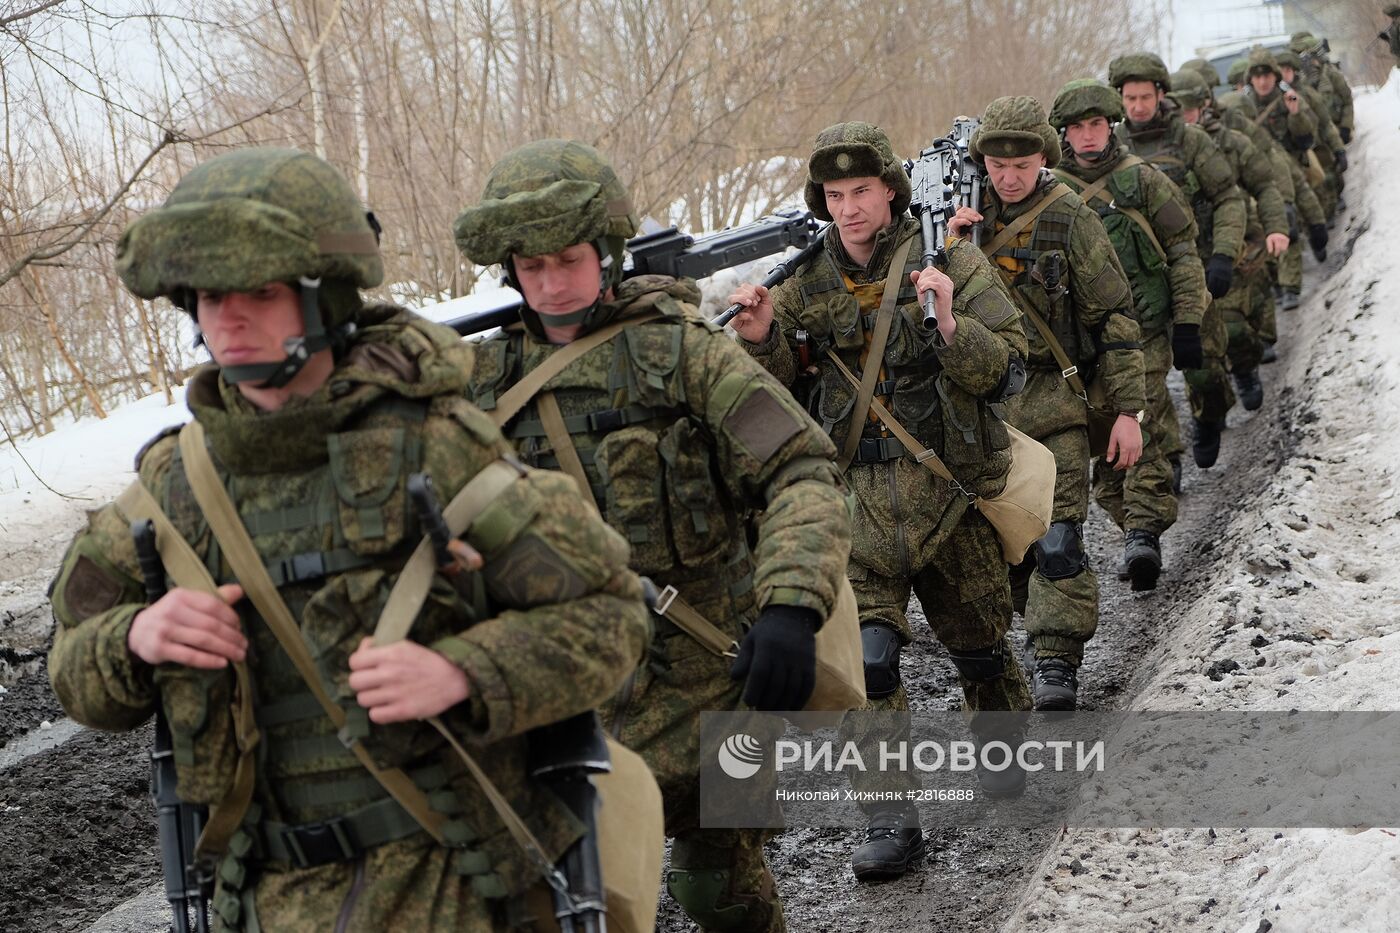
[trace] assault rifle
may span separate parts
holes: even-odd
[[[970,146],[972,135],[980,125],[980,119],[959,115],[955,120],[949,137],[957,148],[959,155],[957,174],[958,206],[967,206],[980,213],[984,178],[983,168],[971,157]],[[971,234],[972,244],[981,247],[981,225],[974,225]]]
[[[195,846],[207,818],[207,808],[182,802],[177,795],[177,780],[172,739],[162,706],[157,704],[155,734],[151,756],[150,794],[157,811],[158,836],[165,893],[171,907],[173,933],[209,933],[208,907],[213,882],[197,867]],[[148,602],[153,603],[166,594],[165,570],[156,545],[154,522],[148,520],[132,522],[131,529]]]
[[[624,265],[624,277],[648,274],[660,274],[680,277],[703,278],[717,271],[795,247],[806,248],[816,240],[820,227],[809,211],[786,210],[767,215],[751,223],[696,237],[682,233],[675,226],[634,238],[626,243],[630,258]],[[493,308],[445,321],[464,337],[518,321],[521,302],[517,299]]]
[[[598,794],[591,775],[610,772],[612,767],[604,734],[596,712],[590,710],[563,720],[533,729],[527,735],[527,767],[531,777],[547,786],[585,826],[585,834],[562,855],[545,879],[552,891],[555,914],[562,933],[606,933],[605,894],[599,849],[597,816]],[[470,603],[474,586],[480,586],[480,577],[470,572],[482,567],[481,557],[472,547],[450,533],[428,475],[416,472],[409,477],[407,488],[421,524],[431,542],[439,570]]]
[[[947,224],[954,210],[953,189],[959,162],[958,148],[951,139],[944,138],[937,140],[907,166],[911,179],[912,194],[910,208],[920,222],[923,243],[922,264],[925,269],[944,262]],[[929,332],[937,326],[933,291],[925,292],[922,327]]]

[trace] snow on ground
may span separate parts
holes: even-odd
[[[1400,710],[1400,524],[1400,315],[1393,245],[1400,237],[1400,139],[1400,71],[1387,86],[1356,96],[1357,137],[1349,151],[1348,219],[1338,224],[1328,251],[1354,250],[1348,261],[1294,313],[1282,316],[1281,361],[1271,369],[1270,392],[1293,388],[1296,445],[1268,491],[1241,509],[1225,534],[1212,544],[1220,568],[1211,587],[1186,616],[1165,621],[1175,630],[1145,667],[1153,673],[1130,708],[1161,710]],[[1016,931],[1074,930],[1078,933],[1183,928],[1237,933],[1394,930],[1400,922],[1400,838],[1393,829],[1067,830],[1050,850],[1003,930]],[[1257,416],[1270,416],[1277,393]]]

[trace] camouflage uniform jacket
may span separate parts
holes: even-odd
[[[1208,133],[1229,159],[1236,173],[1239,185],[1252,199],[1246,236],[1250,241],[1257,241],[1266,235],[1278,233],[1287,234],[1289,228],[1284,201],[1275,182],[1273,166],[1267,155],[1253,144],[1247,135],[1227,127],[1212,110],[1204,110],[1199,126]]]
[[[396,576],[423,533],[407,500],[406,476],[426,471],[444,504],[483,467],[511,452],[495,427],[462,397],[473,353],[452,331],[389,306],[362,310],[356,339],[320,390],[270,413],[256,410],[210,366],[197,371],[187,392],[191,411],[205,429],[216,468],[315,658],[322,681],[373,755],[406,771],[444,814],[453,848],[439,847],[393,802],[347,750],[285,653],[246,599],[236,606],[250,643],[248,656],[260,735],[253,802],[222,866],[216,907],[226,929],[244,924],[253,892],[263,928],[325,928],[338,911],[355,929],[488,929],[492,898],[516,895],[539,878],[442,737],[425,722],[373,725],[348,685],[348,657],[375,626]],[[526,732],[600,705],[613,694],[644,651],[648,623],[637,578],[626,569],[627,544],[595,517],[563,476],[522,468],[522,474],[480,516],[463,537],[487,559],[469,604],[443,578],[436,579],[409,636],[456,663],[468,676],[471,699],[445,712],[444,721],[473,748],[480,764],[553,853],[561,852],[579,833],[579,824],[552,794],[526,777]],[[126,648],[132,620],[145,606],[128,520],[110,504],[95,512],[71,545],[50,593],[58,626],[49,664],[53,687],[70,716],[97,729],[130,730],[147,720],[160,701],[170,722],[181,798],[200,804],[224,799],[237,758],[230,707],[232,673],[143,663]],[[138,456],[138,478],[221,583],[233,581],[231,570],[193,497],[174,435],[165,431]],[[341,817],[351,822],[369,816],[388,839],[356,855],[300,866],[282,831]]]
[[[1206,290],[1203,266],[1196,250],[1197,229],[1188,200],[1166,174],[1145,161],[1125,168],[1122,163],[1129,154],[1121,144],[1116,144],[1117,151],[1090,167],[1081,166],[1068,152],[1053,172],[1078,193],[1107,174],[1113,175],[1107,188],[1089,204],[1101,217],[1133,290],[1135,315],[1145,340],[1164,332],[1170,323],[1199,325],[1204,315]],[[1134,209],[1147,220],[1158,243],[1166,254],[1165,262],[1135,221],[1122,211],[1123,206]]]
[[[1257,120],[1290,155],[1301,162],[1320,139],[1318,119],[1305,101],[1301,101],[1297,114],[1288,112],[1281,90],[1276,86],[1267,96],[1261,97],[1249,86],[1245,92],[1253,99],[1259,116]]]
[[[719,606],[710,622],[730,630],[768,604],[801,605],[827,617],[844,573],[851,528],[830,441],[773,378],[697,311],[700,293],[692,280],[650,275],[624,280],[599,320],[607,323],[655,310],[660,318],[631,326],[574,361],[543,388],[554,392],[598,504],[609,524],[631,542],[633,570],[653,577],[659,586],[674,585],[694,605]],[[479,344],[469,396],[488,413],[503,392],[561,349],[513,327]],[[559,467],[533,402],[503,426],[525,461],[544,467]],[[754,553],[749,552],[743,517],[756,514]]]
[[[1098,213],[1073,193],[1060,197],[1040,213],[1033,224],[991,257],[1020,308],[1034,310],[1049,327],[1073,363],[1104,387],[1109,407],[1120,412],[1138,412],[1146,407],[1141,331],[1133,312],[1134,299],[1129,283]],[[983,200],[982,242],[987,245],[1001,229],[1034,208],[1060,183],[1053,174],[1044,171],[1036,190],[1016,204],[1005,205],[990,185]],[[1029,342],[1028,369],[1059,372],[1061,368],[1038,329],[1024,312],[1022,323]],[[1035,415],[1032,436],[1043,437],[1070,424],[1043,424]],[[1047,280],[1055,253],[1060,258],[1058,283]],[[1020,412],[1034,401],[1020,397],[1013,405]],[[1085,412],[1080,410],[1076,422],[1085,424]],[[1018,428],[1026,418],[1016,420]]]
[[[1199,231],[1198,251],[1203,260],[1213,255],[1223,255],[1234,259],[1241,254],[1247,222],[1245,203],[1228,160],[1205,132],[1198,127],[1187,125],[1175,111],[1162,107],[1152,120],[1138,126],[1124,120],[1115,129],[1116,136],[1130,151],[1164,171],[1192,203]]]
[[[1353,92],[1339,68],[1332,62],[1312,56],[1307,56],[1303,58],[1305,77],[1310,86],[1315,89],[1326,104],[1328,114],[1339,129],[1345,128],[1349,131],[1354,130],[1354,113]]]
[[[922,329],[923,312],[909,274],[920,267],[919,223],[905,214],[880,232],[868,264],[853,262],[836,235],[826,238],[824,251],[771,293],[775,311],[773,326],[764,342],[742,345],[803,402],[840,449],[845,442],[856,393],[827,355],[833,350],[858,378],[863,370],[879,298],[889,274],[898,276],[897,304],[876,393],[905,428],[942,459],[954,476],[976,495],[995,495],[1003,489],[1010,466],[1010,442],[997,401],[1005,391],[1010,358],[1024,359],[1027,348],[1016,308],[982,254],[968,242],[952,244],[944,270],[954,283],[953,312],[958,327],[951,346]],[[900,529],[901,540],[921,540],[932,552],[963,516],[966,500],[927,469],[907,471],[918,489],[888,489],[888,512],[913,525]],[[850,470],[869,470],[901,454],[873,415],[863,423],[861,444]],[[912,246],[901,270],[890,268],[897,248],[912,238]],[[907,514],[901,503],[918,502],[918,514]],[[799,344],[799,331],[808,335],[805,348]]]

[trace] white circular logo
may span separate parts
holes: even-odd
[[[759,741],[750,735],[740,733],[730,736],[721,746],[718,752],[718,760],[721,768],[726,775],[734,779],[746,779],[756,775],[761,768],[763,760],[763,748]]]

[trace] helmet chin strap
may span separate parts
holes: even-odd
[[[592,243],[599,255],[601,267],[598,296],[593,302],[575,311],[561,314],[542,314],[524,301],[524,291],[514,271],[513,260],[508,260],[504,267],[506,283],[522,295],[521,310],[533,313],[542,325],[554,328],[575,326],[584,323],[603,303],[606,293],[620,282],[623,276],[622,263],[614,258],[609,248],[605,237],[600,237]]]
[[[221,375],[224,381],[231,384],[257,382],[256,388],[281,388],[288,384],[302,369],[314,354],[331,347],[334,336],[325,330],[320,313],[318,298],[321,279],[302,277],[300,281],[300,307],[305,335],[289,338],[282,344],[286,357],[281,361],[221,367]],[[348,336],[355,326],[350,323],[340,336]]]

